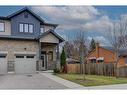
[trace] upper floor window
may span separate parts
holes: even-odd
[[[5,31],[4,29],[5,25],[4,27],[4,22],[0,22],[0,32],[4,32]]]
[[[44,28],[42,27],[41,26],[40,32],[43,33],[44,32]]]
[[[29,25],[28,24],[24,24],[24,32],[29,32]]]
[[[29,24],[29,32],[32,33],[33,33],[33,25],[31,24]]]
[[[32,33],[33,33],[33,24],[20,23],[19,26],[19,32]]]

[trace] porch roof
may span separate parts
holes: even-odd
[[[48,31],[43,33],[38,37],[36,38],[39,39],[51,33],[52,34],[58,39],[59,39],[59,41],[60,43],[66,40],[64,40],[64,39],[55,32],[53,32],[55,31],[51,29],[49,30]]]

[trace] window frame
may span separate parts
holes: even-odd
[[[19,31],[20,33],[24,32],[24,26],[24,24],[23,23],[19,23]],[[20,30],[20,25],[23,25],[23,28],[22,26],[23,30],[22,28],[23,31],[21,31]]]
[[[28,27],[29,33],[33,33],[34,31],[34,25],[33,24],[28,24]],[[30,25],[32,26],[32,32],[30,32]]]
[[[30,23],[25,23],[19,22],[19,28],[18,29],[20,33],[30,33],[30,34],[34,33],[34,24]],[[23,24],[23,32],[20,32],[20,24]],[[28,25],[28,32],[25,31],[25,25]],[[30,24],[33,28],[32,29],[32,32],[30,32]]]
[[[5,22],[1,21],[0,22],[1,23],[3,23],[4,27],[3,28],[4,30],[2,31],[0,31],[1,32],[5,32],[5,26]]]
[[[44,28],[45,27],[40,27],[40,33],[44,33]],[[41,31],[42,29],[43,31]]]
[[[24,31],[25,33],[29,33],[29,24],[25,23],[24,26]],[[26,26],[27,26],[27,27],[26,28]],[[26,32],[26,30],[27,30],[27,31]]]

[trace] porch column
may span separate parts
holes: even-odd
[[[41,58],[41,42],[39,42],[39,64],[38,62],[39,67],[38,68],[40,72],[41,70],[41,60],[40,62]]]
[[[56,63],[56,68],[59,69],[60,69],[60,60],[59,49],[59,45],[58,43],[56,49],[57,47],[57,51],[56,56],[57,54]]]
[[[39,61],[41,58],[41,42],[39,42]]]

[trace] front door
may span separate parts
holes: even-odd
[[[41,57],[42,63],[41,68],[42,66],[42,70],[46,70],[46,58],[45,54],[42,54]]]

